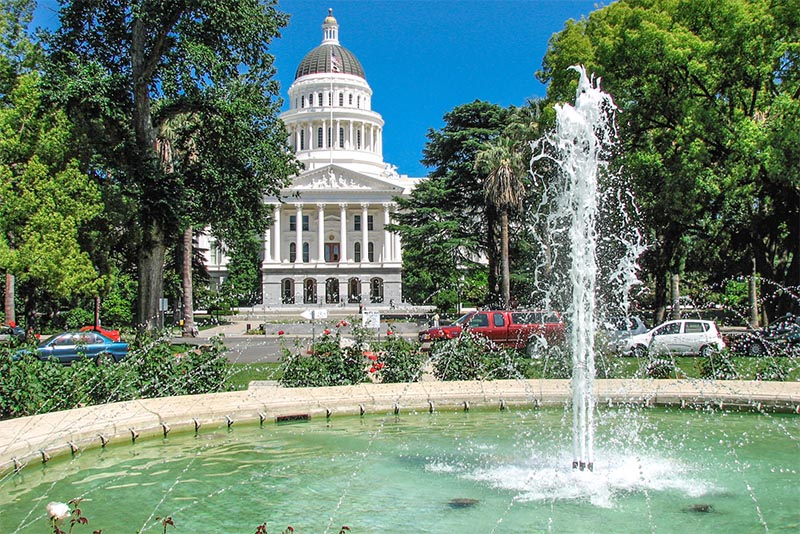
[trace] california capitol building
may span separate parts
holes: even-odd
[[[383,161],[382,135],[384,122],[380,114],[371,109],[372,92],[362,67],[355,55],[339,43],[339,26],[330,9],[322,25],[323,41],[302,58],[288,92],[289,109],[281,114],[289,135],[288,143],[305,168],[281,194],[281,199],[268,197],[264,201],[274,206],[274,224],[264,234],[261,269],[262,273],[263,309],[318,306],[353,308],[370,305],[389,307],[402,302],[402,247],[399,235],[386,230],[396,208],[393,197],[407,197],[419,180],[399,175],[395,167]],[[222,247],[206,234],[198,240],[214,287],[219,287],[227,277],[228,260]]]

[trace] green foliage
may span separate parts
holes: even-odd
[[[282,376],[280,380],[281,385],[289,387],[309,387],[350,385],[360,383],[366,379],[365,362],[363,355],[364,345],[359,342],[349,347],[342,347],[341,336],[338,330],[333,335],[327,329],[320,338],[312,347],[308,355],[301,354],[299,350],[292,351],[287,348],[283,348],[283,356],[281,360]]]
[[[63,323],[64,330],[76,330],[86,325],[94,324],[94,312],[87,309],[76,307],[59,314],[59,318]]]
[[[548,86],[549,101],[574,101],[577,78],[565,68],[579,63],[603,79],[603,88],[612,95],[626,117],[619,125],[621,163],[632,179],[635,198],[647,230],[648,250],[641,261],[656,282],[655,307],[666,305],[668,274],[696,270],[713,282],[751,272],[751,260],[755,258],[759,275],[783,285],[795,285],[800,266],[796,243],[800,242],[800,228],[794,223],[800,214],[797,192],[800,180],[796,155],[800,78],[797,66],[797,31],[800,15],[796,2],[768,2],[764,0],[698,0],[690,2],[635,0],[620,0],[595,11],[586,19],[571,22],[552,38],[538,78]]]
[[[424,356],[418,349],[418,345],[398,336],[389,336],[386,341],[375,345],[373,352],[379,356],[375,364],[382,364],[378,370],[381,383],[401,383],[416,382],[420,380],[422,373],[422,367],[425,360]],[[377,366],[373,364],[372,369]]]
[[[101,313],[103,324],[119,326],[124,325],[132,325],[134,314],[134,303],[136,296],[136,281],[133,276],[119,272],[114,272],[111,277],[113,281],[109,293],[101,302]]]
[[[524,376],[522,364],[514,351],[500,348],[485,337],[472,334],[467,331],[462,335],[453,339],[435,343],[431,349],[431,358],[433,362],[433,375],[440,380],[486,380],[512,378],[519,378]]]
[[[786,364],[794,359],[790,358],[776,358],[768,357],[759,362],[755,375],[755,380],[766,381],[786,381],[789,377],[789,365]]]
[[[700,358],[699,364],[700,372],[702,378],[717,380],[734,380],[739,379],[739,375],[728,352],[726,351],[715,351],[708,357]]]
[[[151,342],[146,346],[132,350],[128,358],[117,364],[96,365],[93,360],[83,359],[66,366],[54,361],[42,361],[30,354],[13,361],[14,349],[0,345],[0,418],[18,417],[96,404],[142,398],[214,392],[228,389],[230,365],[224,353],[224,347],[219,339],[214,339],[210,346],[194,348],[175,355],[168,340]]]
[[[676,377],[676,367],[672,359],[654,357],[643,360],[643,373],[645,377],[656,379],[666,379]]]

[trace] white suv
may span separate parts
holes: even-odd
[[[687,319],[668,321],[645,333],[632,336],[627,339],[623,352],[629,354],[642,355],[649,351],[657,353],[672,353],[686,355],[695,355],[708,356],[715,351],[725,349],[725,343],[716,325],[713,321]]]

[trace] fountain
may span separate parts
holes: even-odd
[[[544,159],[554,164],[559,172],[550,183],[544,184],[547,209],[547,249],[553,251],[561,238],[568,259],[566,289],[571,295],[569,313],[571,329],[570,346],[572,354],[573,468],[593,470],[594,466],[595,360],[594,340],[595,334],[596,289],[598,277],[598,256],[599,182],[608,172],[608,161],[615,137],[614,116],[616,108],[611,97],[600,90],[600,80],[588,76],[583,66],[572,66],[579,74],[575,105],[556,105],[556,130],[533,144],[534,150],[531,166]],[[627,292],[635,281],[636,259],[643,249],[640,238],[626,242],[622,248],[625,261],[614,262],[621,266],[611,277],[624,282],[620,290],[620,300],[626,302]]]
[[[270,386],[199,398],[154,399],[82,410],[77,416],[53,414],[22,425],[16,441],[27,441],[37,431],[42,459],[0,477],[0,532],[23,534],[43,531],[47,503],[83,498],[82,509],[94,528],[126,532],[161,531],[157,518],[171,517],[182,531],[251,532],[266,520],[275,532],[290,524],[305,532],[335,532],[346,523],[355,532],[470,532],[593,531],[698,532],[790,530],[800,525],[796,493],[799,417],[771,411],[798,410],[796,383],[775,389],[756,383],[733,385],[691,384],[680,381],[594,381],[595,292],[599,281],[597,219],[602,216],[598,193],[613,132],[613,101],[578,67],[581,76],[576,104],[558,107],[558,129],[534,159],[555,162],[564,180],[546,222],[553,235],[568,235],[571,296],[573,376],[570,404],[565,381],[529,380],[451,383],[374,384],[298,391]],[[625,289],[635,283],[635,259],[642,248],[636,233],[620,249],[624,268],[606,275]],[[566,405],[572,404],[572,452],[563,449],[568,437]],[[94,447],[83,449],[74,443],[94,440]],[[602,399],[602,417],[595,418],[597,399]],[[57,457],[48,447],[70,447]],[[752,414],[720,410],[737,406]],[[79,434],[75,422],[87,426]],[[40,422],[49,433],[34,427]]]

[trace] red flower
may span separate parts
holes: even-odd
[[[389,336],[393,335],[393,331],[391,330],[387,330],[387,335]]]
[[[326,335],[329,335],[330,334],[330,330],[326,328],[323,333]]]
[[[376,366],[372,366],[369,370],[370,373],[375,373],[377,370]]]
[[[369,353],[367,356],[369,360],[376,361],[378,360],[378,356],[377,355],[373,353]]]
[[[280,336],[284,335],[285,332],[283,330],[279,330],[278,333],[279,337]]]
[[[380,362],[375,365],[376,369],[378,369],[379,370],[384,368],[384,363]]]

